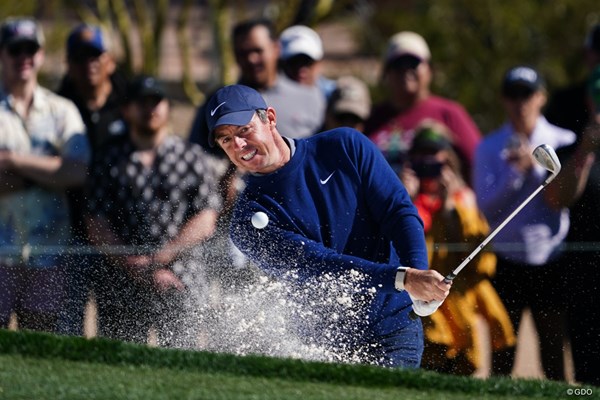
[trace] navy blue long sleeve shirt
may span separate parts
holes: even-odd
[[[399,265],[427,270],[428,260],[422,222],[403,185],[375,145],[361,133],[349,128],[339,128],[304,139],[295,139],[295,151],[288,163],[273,173],[265,175],[247,175],[247,186],[238,200],[231,224],[231,237],[238,248],[267,273],[280,278],[292,269],[298,282],[324,274],[355,270],[366,276],[362,289],[374,295],[369,306],[365,329],[374,337],[392,334],[407,325],[411,302],[407,293],[395,291],[395,275]],[[263,229],[254,228],[251,222],[253,213],[264,211],[269,216],[269,224]]]

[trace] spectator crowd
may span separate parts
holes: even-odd
[[[479,254],[456,280],[438,311],[421,319],[423,336],[421,368],[469,376],[482,366],[480,319],[489,329],[492,375],[511,375],[523,311],[530,310],[539,337],[541,368],[548,379],[565,380],[564,347],[570,342],[576,381],[599,385],[600,321],[595,263],[600,255],[600,219],[594,206],[600,202],[600,24],[591,28],[584,44],[588,80],[551,93],[540,71],[526,60],[509,68],[497,86],[506,121],[491,132],[482,132],[462,104],[432,92],[434,55],[423,36],[405,30],[390,37],[381,61],[381,100],[373,103],[369,86],[357,76],[324,76],[322,66],[325,54],[321,37],[314,29],[301,25],[289,26],[278,35],[271,20],[259,19],[238,22],[231,31],[231,45],[239,71],[238,84],[258,92],[266,104],[263,122],[276,124],[279,145],[294,155],[300,141],[346,126],[345,134],[366,138],[391,166],[392,175],[416,209],[427,247],[428,266],[445,277],[546,178],[547,171],[535,163],[531,150],[544,142],[556,150],[564,168],[555,181],[494,238],[489,249]],[[99,26],[82,24],[73,27],[65,43],[67,70],[55,91],[41,86],[37,79],[44,60],[45,39],[40,23],[26,16],[2,20],[0,42],[0,328],[7,328],[13,318],[19,328],[69,335],[84,335],[84,314],[91,294],[96,301],[98,336],[146,344],[152,327],[160,346],[196,348],[205,320],[197,315],[216,280],[223,295],[234,288],[229,279],[257,282],[256,276],[263,274],[228,238],[235,205],[248,181],[264,188],[264,171],[275,174],[272,169],[247,169],[228,158],[246,133],[238,132],[215,140],[213,117],[228,109],[227,100],[199,105],[186,133],[171,131],[171,100],[158,76],[123,76],[109,35]],[[300,184],[277,187],[279,192],[298,193]],[[358,215],[369,207],[357,208],[356,220],[367,221],[374,216]],[[397,311],[387,310],[390,321]]]

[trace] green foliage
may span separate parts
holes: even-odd
[[[532,0],[505,0],[500,2],[491,0],[439,0],[407,2],[378,1],[369,28],[376,31],[368,36],[381,38],[379,44],[367,43],[367,49],[376,49],[380,55],[389,36],[402,30],[413,30],[423,35],[431,47],[433,64],[435,71],[434,88],[436,92],[459,101],[469,110],[484,133],[494,128],[504,119],[498,96],[500,79],[507,68],[517,64],[527,64],[538,68],[548,83],[550,90],[581,78],[585,72],[581,54],[583,41],[590,24],[600,21],[600,10],[596,1],[588,0],[560,0],[556,1]]]
[[[226,354],[154,348],[109,340],[60,337],[47,334],[0,330],[0,398],[41,398],[35,395],[46,390],[53,394],[42,398],[118,398],[233,398],[303,398],[337,399],[342,398],[390,398],[421,399],[436,398],[459,399],[479,399],[560,398],[572,387],[566,384],[548,381],[513,379],[479,379],[438,374],[432,372],[381,368],[362,365],[334,364],[254,356],[242,357]],[[207,384],[214,392],[189,394]],[[598,398],[599,389],[593,388],[594,396]]]
[[[423,34],[431,47],[435,72],[433,88],[435,92],[458,101],[466,107],[484,133],[498,126],[505,119],[498,95],[499,82],[505,70],[516,64],[528,64],[538,68],[545,77],[550,91],[583,78],[585,71],[581,51],[584,38],[589,27],[600,20],[600,10],[595,0],[503,0],[422,0],[412,1],[378,0],[302,1],[273,0],[262,2],[262,8],[247,0],[210,0],[207,5],[214,36],[214,51],[220,73],[219,81],[230,84],[236,79],[234,62],[230,49],[230,26],[239,20],[260,15],[272,16],[281,30],[300,15],[300,5],[311,3],[312,11],[303,11],[316,23],[336,20],[354,25],[356,41],[362,44],[361,55],[380,57],[390,36],[400,30],[412,30]],[[124,69],[129,72],[142,70],[156,74],[161,55],[159,45],[168,13],[174,14],[174,10],[189,12],[190,1],[100,0],[84,2],[73,0],[51,0],[44,2],[21,0],[0,2],[0,17],[4,18],[10,15],[30,15],[54,22],[45,29],[48,40],[48,52],[58,51],[62,47],[72,16],[84,21],[99,23],[118,33],[124,55]],[[186,15],[176,15],[179,43],[183,64],[189,63],[190,38],[185,36]],[[189,74],[189,67],[185,67],[182,83],[191,103],[197,104],[202,98]],[[138,66],[134,65],[133,42],[142,44],[138,50],[141,60]],[[379,99],[382,93],[374,87],[373,99]],[[138,33],[140,40],[132,40]]]
[[[0,19],[4,19],[10,16],[30,16],[35,15],[39,8],[38,1],[32,0],[23,0],[21,1],[4,1],[0,3]]]

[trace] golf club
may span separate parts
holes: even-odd
[[[460,265],[444,278],[445,283],[450,283],[460,272],[498,233],[507,224],[547,185],[557,176],[561,169],[561,164],[553,148],[545,143],[535,148],[532,154],[537,162],[551,173],[538,188],[528,197],[499,225],[494,229],[472,253],[462,261]],[[441,305],[443,301],[432,301],[414,300],[413,303],[417,303],[417,307],[413,307],[413,311],[409,314],[413,320],[418,316],[424,316],[431,315]],[[426,313],[419,314],[419,309],[426,308]]]

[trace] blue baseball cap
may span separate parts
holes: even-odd
[[[75,55],[82,49],[92,49],[98,52],[98,54],[104,53],[107,49],[107,44],[101,28],[100,26],[81,24],[72,30],[67,39],[67,51],[69,58]]]
[[[249,123],[257,110],[263,109],[267,109],[267,104],[261,95],[255,90],[247,86],[237,84],[223,87],[216,92],[208,101],[205,112],[209,133],[209,142],[210,146],[214,146],[214,129],[219,126],[224,125],[229,125],[242,126]]]

